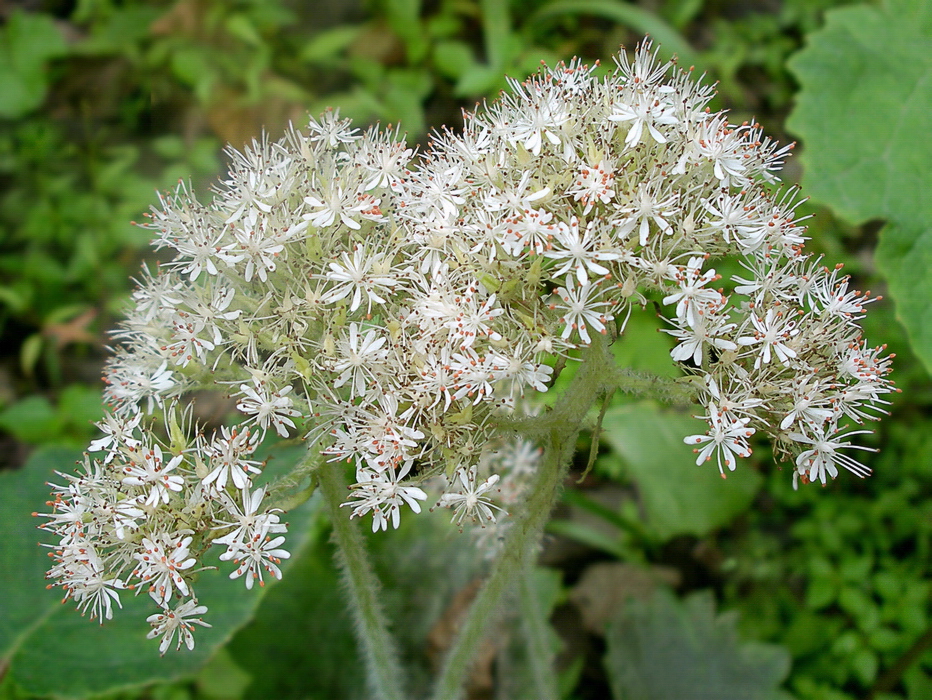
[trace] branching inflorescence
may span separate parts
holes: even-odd
[[[436,504],[454,509],[455,523],[497,524],[503,511],[492,498],[519,509],[522,487],[540,452],[515,432],[521,418],[534,415],[529,395],[549,390],[556,360],[572,359],[599,334],[619,339],[633,307],[662,306],[676,344],[671,353],[689,379],[678,384],[704,408],[708,431],[684,439],[695,446],[698,464],[713,460],[723,475],[751,452],[751,434],[767,434],[777,457],[793,463],[793,481],[825,483],[841,466],[861,477],[870,472],[844,449],[868,449],[849,442],[886,404],[890,359],[864,342],[858,323],[872,297],[850,289],[848,278],[805,252],[796,190],[776,188],[776,174],[789,150],[764,137],[758,124],[729,125],[726,116],[706,108],[714,91],[655,57],[648,43],[604,80],[578,61],[543,71],[467,117],[463,134],[442,133],[418,161],[394,131],[357,131],[333,111],[273,143],[263,139],[242,153],[231,150],[232,170],[209,204],[202,204],[182,183],[150,217],[156,248],[173,250],[174,258],[143,278],[105,377],[112,412],[100,425],[104,436],[91,444],[81,473],[56,486],[46,529],[58,537],[48,578],[93,617],[110,618],[121,589],[146,590],[162,611],[148,618],[164,652],[173,641],[193,647],[193,624],[204,624],[191,579],[204,552],[215,544],[249,588],[265,574],[279,578],[286,524],[254,480],[264,469],[253,453],[265,436],[304,437],[328,470],[347,460],[355,465],[356,482],[345,505],[352,517],[371,515],[373,531],[397,525],[404,506],[419,513],[429,478],[448,484]],[[183,398],[194,390],[220,386],[234,397],[243,421],[207,435],[195,431]],[[723,256],[737,256],[744,272],[725,280],[712,265]]]

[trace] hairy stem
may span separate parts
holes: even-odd
[[[379,600],[380,584],[371,567],[363,537],[357,525],[340,506],[346,494],[346,483],[340,467],[336,465],[325,465],[317,471],[320,488],[325,499],[333,528],[333,536],[338,546],[337,557],[346,585],[350,600],[350,608],[355,619],[357,638],[363,650],[366,663],[368,680],[373,698],[380,700],[405,700],[406,696],[402,690],[401,673],[395,644],[388,630],[386,619]]]
[[[526,567],[519,584],[519,605],[528,658],[536,696],[542,700],[558,700],[558,687],[556,675],[554,671],[554,654],[551,647],[550,630],[547,624],[546,610],[542,608],[533,578],[534,562],[532,558],[527,558]]]
[[[538,437],[545,448],[544,457],[524,510],[507,533],[502,551],[461,625],[458,636],[448,654],[433,696],[435,700],[456,700],[462,696],[464,684],[490,623],[495,619],[497,610],[503,596],[510,591],[526,570],[536,551],[542,534],[575,450],[575,442],[584,418],[596,399],[611,386],[613,358],[604,339],[598,336],[588,350],[575,376],[552,410],[537,418],[539,423],[523,431]]]

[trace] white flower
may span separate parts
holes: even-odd
[[[135,353],[120,355],[112,362],[104,379],[106,384],[105,395],[113,403],[118,414],[135,413],[139,410],[138,405],[143,399],[147,400],[147,412],[151,413],[155,405],[161,405],[161,399],[180,387],[173,371],[167,368],[167,362],[160,357],[152,354]]]
[[[246,588],[251,590],[256,580],[260,587],[264,586],[263,569],[276,579],[282,579],[282,573],[279,567],[281,560],[290,558],[290,553],[280,547],[285,541],[284,535],[272,538],[261,532],[257,535],[237,543],[231,543],[227,551],[220,555],[220,560],[224,561],[231,560],[239,566],[228,576],[233,580],[246,574],[245,583]]]
[[[163,454],[160,446],[156,444],[151,448],[134,457],[134,461],[123,466],[122,471],[124,475],[121,479],[123,483],[135,486],[141,486],[149,489],[144,504],[148,506],[154,506],[160,503],[168,503],[170,498],[170,492],[180,492],[185,484],[182,476],[175,474],[170,474],[184,459],[183,454],[174,455],[167,463],[163,463]]]
[[[334,150],[342,144],[350,144],[356,142],[360,137],[358,129],[352,128],[352,123],[350,119],[340,119],[338,109],[329,109],[321,115],[319,121],[310,116],[307,128],[311,133],[307,140],[314,142],[319,142]]]
[[[872,452],[877,451],[873,448],[852,444],[847,440],[842,440],[857,434],[871,434],[870,430],[857,430],[839,434],[829,426],[814,431],[812,436],[800,433],[790,433],[789,437],[799,443],[811,445],[811,449],[804,450],[796,458],[797,469],[794,473],[794,489],[797,484],[797,477],[802,477],[804,483],[818,481],[824,485],[827,481],[827,475],[836,478],[838,473],[836,463],[862,478],[871,475],[871,469],[847,455],[838,451],[844,448],[849,448]]]
[[[491,327],[491,323],[498,317],[505,313],[505,309],[496,304],[496,295],[492,294],[480,304],[475,294],[470,293],[463,296],[460,304],[455,307],[455,315],[444,322],[443,326],[450,330],[450,338],[454,343],[459,342],[460,349],[472,346],[478,338],[495,341],[502,340],[502,336]]]
[[[690,258],[686,266],[677,273],[677,281],[680,288],[678,292],[663,297],[663,305],[676,304],[676,315],[679,320],[694,326],[700,323],[699,317],[705,307],[710,306],[717,308],[722,305],[722,293],[716,290],[703,288],[706,283],[720,279],[713,268],[702,273],[703,258],[696,256]]]
[[[667,142],[667,138],[658,127],[678,124],[679,120],[672,107],[661,94],[650,90],[643,90],[630,96],[630,101],[617,101],[613,106],[613,112],[607,119],[616,122],[631,122],[625,138],[625,146],[632,147],[641,141],[643,131],[645,127],[652,138],[658,143],[662,144]]]
[[[452,508],[454,512],[452,522],[462,525],[464,519],[468,519],[478,522],[484,527],[487,522],[496,522],[495,511],[506,512],[502,508],[494,504],[485,494],[492,490],[499,480],[499,475],[495,474],[477,485],[477,469],[473,466],[466,468],[460,467],[456,472],[461,488],[459,492],[449,491],[441,496],[438,506]]]
[[[835,413],[830,400],[826,392],[831,389],[823,380],[810,376],[806,376],[794,383],[791,392],[793,399],[792,408],[780,423],[780,430],[786,430],[794,423],[799,422],[804,429],[819,429],[823,424],[832,419]]]
[[[712,163],[714,176],[727,186],[733,181],[744,184],[747,180],[744,162],[748,150],[745,138],[745,128],[741,127],[736,128],[728,125],[726,115],[718,115],[699,124],[696,135],[691,144],[696,157]]]
[[[332,183],[327,186],[327,191],[320,193],[320,198],[309,195],[304,198],[304,202],[319,211],[302,215],[310,225],[319,228],[332,226],[338,218],[341,223],[353,230],[360,230],[361,224],[355,219],[359,218],[378,221],[384,218],[379,208],[380,200],[370,195],[351,191],[344,191],[341,186]]]
[[[246,414],[252,416],[261,429],[266,432],[271,424],[281,437],[288,437],[288,428],[296,428],[291,418],[301,416],[300,412],[292,408],[293,402],[288,395],[292,390],[292,386],[288,385],[276,392],[269,392],[268,387],[257,380],[254,387],[242,383],[239,388],[243,397],[237,405],[237,409]]]
[[[194,538],[182,532],[175,535],[164,534],[142,539],[142,551],[133,555],[138,562],[131,575],[140,579],[143,584],[148,584],[148,590],[151,597],[162,606],[168,605],[175,588],[182,595],[187,596],[190,592],[188,584],[181,573],[195,565],[198,561],[189,555],[189,548]]]
[[[725,241],[730,243],[734,237],[735,243],[743,246],[748,252],[756,248],[763,239],[762,229],[755,204],[742,192],[733,195],[721,192],[715,199],[702,200],[702,205],[708,213],[717,218],[707,218],[706,223],[709,230],[722,235]]]
[[[268,219],[259,217],[254,210],[243,222],[242,226],[234,229],[234,235],[243,258],[246,262],[244,273],[245,282],[250,282],[256,273],[262,282],[268,281],[268,274],[275,271],[277,258],[285,248],[285,240],[284,236],[276,232],[271,233],[267,231],[268,225]]]
[[[509,84],[516,93],[527,99],[524,111],[517,114],[517,121],[510,127],[511,135],[510,140],[514,143],[522,142],[523,147],[536,156],[540,154],[545,139],[554,146],[559,146],[561,142],[560,136],[556,133],[570,118],[566,103],[556,93],[544,92],[538,84],[519,83],[510,79]]]
[[[768,309],[765,316],[762,320],[756,313],[751,313],[749,318],[755,329],[754,336],[745,336],[737,338],[737,344],[744,346],[760,344],[759,354],[755,360],[754,368],[759,368],[761,364],[771,362],[771,350],[785,366],[798,353],[786,343],[800,332],[795,319],[785,317],[783,312],[773,307]]]
[[[350,309],[351,313],[360,307],[364,294],[367,300],[367,312],[371,312],[372,303],[382,304],[386,303],[386,297],[381,296],[376,291],[386,294],[390,289],[398,284],[399,280],[383,265],[382,256],[377,254],[367,255],[366,250],[361,246],[354,249],[352,260],[346,252],[341,253],[342,265],[335,262],[329,263],[330,270],[324,278],[337,284],[323,298],[324,303],[332,303],[352,295]]]
[[[221,437],[216,437],[202,449],[202,454],[209,459],[210,472],[203,478],[202,483],[206,486],[211,486],[221,492],[226,486],[228,478],[236,488],[242,490],[247,488],[250,483],[249,473],[257,474],[261,472],[260,462],[244,458],[253,453],[258,443],[259,434],[251,435],[248,429],[243,430],[221,426]]]
[[[614,180],[614,169],[610,162],[603,159],[593,166],[586,165],[580,168],[573,186],[566,193],[573,195],[574,201],[580,201],[585,205],[584,213],[588,214],[596,202],[601,202],[608,205],[616,194],[613,188]]]
[[[372,531],[387,530],[390,521],[396,530],[400,523],[400,506],[406,503],[415,513],[419,513],[421,508],[418,502],[427,499],[427,494],[419,487],[402,485],[402,480],[410,469],[410,461],[397,473],[392,467],[378,472],[367,469],[357,470],[357,482],[352,488],[351,498],[357,500],[344,502],[341,506],[350,506],[352,510],[351,517],[360,517],[372,511],[373,515]]]
[[[124,417],[108,413],[104,416],[104,420],[96,424],[104,433],[103,437],[93,440],[87,448],[89,452],[108,451],[103,463],[109,464],[119,452],[121,447],[134,448],[140,445],[141,441],[133,437],[143,414],[137,410],[129,417]]]
[[[210,340],[200,337],[201,333],[205,330],[205,326],[194,316],[186,312],[177,311],[173,320],[172,343],[162,346],[162,350],[168,352],[176,364],[185,367],[195,358],[202,359],[206,353],[214,349],[216,345]]]
[[[112,606],[114,602],[122,608],[118,591],[126,587],[124,581],[108,572],[95,547],[88,539],[76,538],[56,551],[55,558],[56,564],[46,577],[60,579],[58,583],[66,592],[66,600],[69,596],[78,604],[78,608],[83,614],[90,610],[92,620],[99,619],[101,625],[106,620],[112,619]]]
[[[728,322],[728,315],[714,313],[712,309],[707,309],[705,313],[695,318],[695,325],[689,325],[688,321],[692,320],[688,314],[680,327],[674,330],[662,329],[666,333],[678,338],[680,342],[670,353],[673,359],[680,362],[691,360],[697,367],[701,367],[703,363],[705,346],[708,345],[719,350],[728,351],[736,350],[738,346],[724,335],[735,329],[736,324]]]
[[[212,626],[199,618],[194,619],[194,616],[201,615],[207,612],[208,608],[197,604],[197,600],[191,599],[181,604],[173,610],[166,608],[160,613],[150,615],[147,620],[153,628],[147,635],[148,640],[162,635],[162,640],[159,648],[160,654],[164,655],[177,633],[178,639],[176,650],[180,649],[182,642],[189,650],[193,650],[195,643],[193,634],[194,624],[206,627]]]
[[[349,335],[338,343],[338,357],[329,365],[332,371],[340,373],[339,377],[334,381],[333,386],[338,387],[349,384],[351,399],[365,394],[366,382],[373,377],[374,368],[387,357],[387,350],[383,349],[387,338],[379,335],[375,329],[369,329],[364,337],[360,336],[359,325],[354,322],[349,325]]]
[[[601,301],[597,290],[599,285],[586,283],[576,287],[574,279],[570,276],[565,287],[558,289],[557,293],[564,304],[551,304],[550,309],[559,309],[566,312],[560,320],[565,324],[561,338],[565,340],[570,337],[573,331],[577,331],[583,342],[588,345],[591,341],[588,331],[589,326],[601,333],[606,333],[605,323],[613,319],[613,315],[600,312],[599,309],[608,306],[608,302]]]
[[[645,247],[650,237],[650,221],[665,235],[671,235],[674,230],[669,222],[678,212],[676,205],[680,195],[674,192],[662,198],[659,184],[639,183],[636,192],[628,197],[629,204],[616,204],[615,209],[620,215],[611,220],[617,227],[617,237],[624,238],[637,227],[639,244]]]
[[[233,528],[230,532],[213,540],[212,544],[227,545],[228,559],[234,557],[247,541],[261,540],[271,533],[278,534],[288,531],[286,525],[280,522],[279,511],[270,511],[258,512],[266,493],[266,487],[262,487],[250,493],[248,486],[241,490],[241,506],[226,493],[221,493],[220,498],[226,512],[233,518],[230,522],[216,517],[214,529]]]
[[[714,402],[709,402],[708,410],[709,431],[704,435],[692,435],[684,438],[684,442],[689,445],[704,444],[702,448],[693,449],[698,455],[696,462],[697,466],[710,460],[715,452],[721,476],[725,477],[723,463],[729,470],[734,471],[736,466],[735,457],[748,457],[752,452],[746,440],[755,433],[755,429],[748,426],[750,419],[746,417],[736,419],[721,411]]]
[[[619,259],[619,254],[613,251],[600,249],[593,236],[594,222],[588,224],[584,234],[580,234],[578,218],[573,217],[568,224],[560,223],[553,236],[553,248],[544,252],[545,257],[565,261],[552,273],[555,278],[574,270],[580,285],[586,285],[588,281],[587,270],[599,276],[608,275],[611,271],[596,261],[605,261]]]

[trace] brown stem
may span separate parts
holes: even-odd
[[[904,654],[897,659],[895,663],[880,676],[868,692],[864,700],[872,700],[879,695],[887,692],[894,688],[908,668],[919,659],[926,650],[932,647],[932,626],[922,634]]]

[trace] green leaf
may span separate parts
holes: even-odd
[[[632,601],[610,624],[607,634],[607,652],[604,660],[614,698],[618,700],[767,700],[780,697],[778,687],[789,673],[790,657],[786,650],[776,645],[740,641],[737,629],[737,615],[730,613],[716,615],[713,594],[707,591],[695,593],[683,600],[678,600],[668,591],[662,589],[657,591],[648,603]]]
[[[227,18],[225,24],[226,29],[230,34],[255,47],[261,47],[264,43],[262,38],[259,32],[249,16],[241,13],[234,13]]]
[[[132,596],[128,590],[121,594],[122,610],[114,609],[114,619],[100,625],[79,615],[72,604],[60,605],[61,591],[46,591],[44,573],[49,566],[48,549],[37,546],[37,540],[52,541],[51,535],[42,536],[26,524],[31,511],[49,512],[47,481],[63,482],[52,471],[70,471],[70,465],[81,454],[72,450],[46,449],[37,451],[22,470],[0,474],[0,487],[9,506],[0,511],[0,531],[4,544],[0,551],[0,581],[4,586],[4,605],[0,607],[0,654],[9,661],[8,675],[21,688],[36,696],[82,697],[158,681],[175,680],[193,676],[235,632],[251,618],[263,597],[274,585],[247,591],[241,580],[231,581],[225,574],[230,564],[213,560],[206,563],[220,566],[220,571],[203,571],[195,584],[199,600],[210,608],[206,618],[213,628],[197,629],[197,643],[193,652],[170,650],[163,659],[159,656],[157,640],[146,640],[148,626],[144,618],[156,610],[148,595]],[[290,529],[287,546],[293,557],[282,566],[286,578],[307,540],[308,524],[316,511],[314,499],[288,514]]]
[[[278,586],[268,594],[257,612],[256,619],[235,636],[229,646],[230,653],[240,667],[252,675],[253,680],[243,697],[247,699],[284,698],[307,698],[311,700],[362,697],[365,686],[365,674],[349,670],[362,667],[338,572],[332,562],[332,548],[323,532],[317,532],[312,545]]]
[[[535,24],[547,19],[564,15],[586,14],[613,21],[628,27],[641,34],[649,35],[658,44],[663,56],[677,55],[679,64],[686,68],[690,66],[700,66],[697,56],[683,36],[656,14],[643,9],[634,4],[617,0],[554,0],[539,8],[529,19],[527,24]]]
[[[207,700],[238,700],[244,697],[244,693],[252,680],[251,676],[238,666],[230,654],[227,648],[223,648],[218,653],[201,671],[198,675],[196,681],[199,694]]]
[[[384,101],[395,121],[400,122],[409,133],[418,134],[423,133],[426,129],[423,105],[432,88],[432,83],[430,75],[426,70],[418,69],[409,70],[405,69],[392,69],[388,74],[385,84]]]
[[[627,321],[624,333],[612,346],[612,351],[619,365],[638,371],[652,373],[660,376],[671,377],[681,376],[682,373],[670,358],[670,351],[676,343],[669,334],[659,332],[665,325],[658,316],[645,310],[641,311],[635,310]]]
[[[592,526],[567,520],[550,520],[547,526],[547,533],[555,535],[559,535],[574,540],[587,546],[608,553],[621,560],[627,560],[632,554],[624,545],[617,536],[610,536]]]
[[[423,31],[420,17],[422,0],[385,0],[385,8],[388,22],[391,28],[404,43],[409,64],[419,64],[425,57],[429,48],[427,38]]]
[[[22,292],[11,286],[0,286],[0,306],[5,305],[14,313],[22,313],[26,308],[28,303]]]
[[[41,333],[34,333],[27,337],[23,342],[20,349],[20,366],[24,373],[28,376],[32,375],[40,358],[44,344],[44,340]]]
[[[481,13],[483,24],[484,44],[491,68],[498,73],[504,72],[508,59],[506,53],[507,47],[511,44],[510,39],[511,30],[510,3],[506,0],[480,0]]]
[[[33,527],[39,524],[37,520],[30,522],[32,512],[49,510],[44,504],[49,497],[49,488],[46,481],[54,477],[53,468],[65,471],[82,455],[78,451],[59,448],[48,448],[34,453],[25,466],[17,470],[0,471],[0,490],[4,505],[0,512],[0,538],[3,542],[0,552],[0,584],[4,592],[4,601],[0,609],[0,660],[6,663],[34,626],[59,607],[56,596],[46,590],[44,577],[50,563],[45,550],[36,545],[43,535]]]
[[[48,85],[46,63],[52,58],[67,53],[67,46],[61,33],[51,18],[40,14],[29,14],[19,11],[13,11],[0,31],[0,117],[12,119],[19,118],[40,106],[44,100]]]
[[[21,441],[36,444],[53,439],[58,435],[60,425],[58,417],[50,401],[43,396],[31,395],[9,406],[0,413],[0,428],[8,432]]]
[[[331,28],[316,34],[304,45],[299,54],[299,60],[303,62],[328,62],[336,58],[338,54],[347,48],[356,40],[360,33],[360,26],[345,25]]]
[[[445,77],[456,79],[465,74],[476,62],[472,50],[469,45],[461,41],[444,41],[436,43],[433,54],[434,63],[438,72]]]
[[[474,62],[465,69],[454,87],[454,94],[458,97],[468,97],[486,94],[503,81],[501,73],[493,68]]]
[[[894,222],[884,227],[875,255],[877,264],[887,280],[889,292],[896,303],[896,317],[906,329],[912,349],[923,362],[927,370],[932,373],[932,286],[932,227]]]
[[[789,65],[801,84],[795,110],[788,121],[788,128],[802,137],[806,147],[802,157],[805,168],[804,189],[812,197],[828,205],[855,225],[874,219],[888,220],[877,253],[877,264],[888,279],[900,321],[905,325],[915,352],[932,372],[932,313],[927,302],[932,296],[932,233],[928,222],[932,219],[932,201],[928,193],[928,163],[932,161],[932,108],[932,51],[932,5],[922,0],[890,0],[880,5],[859,5],[828,12],[824,29],[810,35],[807,47],[793,58]]]
[[[907,689],[907,696],[908,700],[923,700],[921,699],[932,697],[932,675],[917,664],[904,673],[904,684]]]
[[[733,517],[747,508],[758,489],[761,478],[747,462],[739,463],[736,472],[727,472],[727,480],[723,481],[714,462],[697,466],[692,449],[682,441],[685,437],[703,430],[701,423],[689,416],[659,409],[649,401],[611,408],[604,417],[602,439],[624,458],[627,472],[637,485],[647,515],[649,528],[662,540],[681,534],[703,535],[729,522]],[[599,464],[611,464],[610,459]]]
[[[62,391],[59,397],[57,412],[63,424],[75,428],[78,433],[91,435],[94,431],[93,423],[102,419],[104,412],[102,394],[99,388],[86,386],[81,384],[71,384]]]

